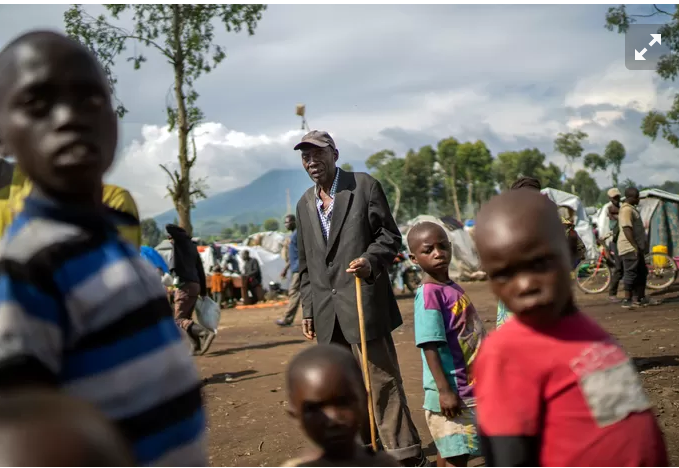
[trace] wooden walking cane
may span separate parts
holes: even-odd
[[[377,452],[376,430],[374,418],[372,392],[370,376],[368,366],[367,349],[365,333],[364,313],[363,309],[361,289],[361,280],[357,275],[355,278],[358,315],[363,373],[367,392],[367,401],[370,424],[371,442],[373,450]]]

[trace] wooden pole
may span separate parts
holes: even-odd
[[[367,349],[365,333],[364,313],[363,309],[361,289],[361,280],[357,275],[355,279],[359,326],[363,374],[367,392],[367,400],[370,425],[371,442],[373,450],[377,452],[376,432],[373,407],[373,403],[371,383],[368,365]]]

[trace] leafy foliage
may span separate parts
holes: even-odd
[[[278,220],[274,218],[269,218],[264,221],[263,226],[263,230],[266,231],[278,231],[280,226]]]
[[[140,224],[142,235],[142,244],[147,245],[153,247],[157,246],[162,240],[162,234],[156,222],[153,218],[148,218],[141,220]]]
[[[606,28],[611,31],[616,31],[622,34],[626,33],[630,25],[634,23],[639,19],[645,19],[652,18],[667,21],[658,30],[662,37],[662,43],[668,46],[672,53],[661,57],[656,68],[657,74],[664,80],[674,81],[679,73],[679,57],[676,53],[679,48],[679,9],[675,8],[673,12],[655,5],[645,5],[646,13],[629,14],[625,5],[615,7],[610,7],[606,15]],[[679,126],[679,94],[675,94],[673,102],[670,108],[667,112],[652,110],[647,113],[642,122],[641,129],[644,135],[656,140],[659,135],[675,147],[679,149],[679,138],[678,134]]]
[[[196,200],[205,196],[205,181],[191,181],[190,172],[197,159],[194,143],[193,156],[189,157],[188,144],[189,135],[204,116],[197,103],[199,95],[195,88],[196,80],[206,73],[210,72],[225,59],[226,53],[223,47],[214,43],[215,24],[220,23],[229,32],[239,32],[244,28],[252,36],[266,5],[216,4],[209,5],[173,4],[105,4],[106,13],[94,18],[79,5],[73,5],[64,15],[67,33],[90,49],[102,64],[114,93],[118,80],[113,71],[115,61],[123,54],[129,54],[126,58],[137,71],[147,59],[142,50],[150,49],[160,54],[167,60],[173,71],[173,100],[168,100],[165,105],[169,130],[177,130],[179,139],[178,170],[172,171],[165,166],[160,166],[169,176],[171,184],[168,189],[177,210],[180,225],[191,233],[190,211]],[[124,14],[131,15],[132,29],[127,30],[115,24]],[[121,118],[129,111],[118,99],[117,112]],[[127,48],[129,43],[133,46],[130,52]]]

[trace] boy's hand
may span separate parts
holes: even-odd
[[[458,394],[451,390],[439,392],[439,400],[441,409],[441,413],[447,418],[452,419],[462,413],[462,408],[461,401]]]

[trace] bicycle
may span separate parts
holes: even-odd
[[[579,289],[588,294],[597,294],[607,290],[611,281],[611,268],[614,264],[606,248],[602,245],[597,258],[583,261],[578,266],[576,270],[576,283]],[[676,281],[678,273],[677,264],[673,258],[666,254],[662,253],[653,252],[645,255],[645,260],[648,270],[648,277],[646,285],[648,289],[659,291],[667,289]]]

